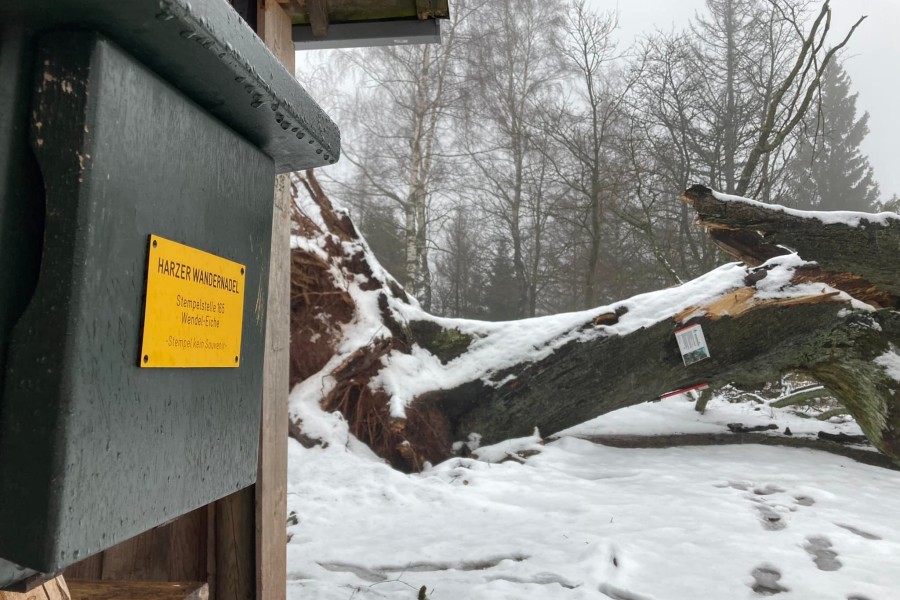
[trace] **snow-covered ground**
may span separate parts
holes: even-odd
[[[727,600],[775,595],[784,600],[895,600],[900,598],[900,473],[814,450],[747,445],[617,450],[582,439],[596,436],[724,433],[735,422],[747,427],[775,425],[770,434],[814,437],[818,431],[859,435],[855,422],[839,415],[824,422],[811,417],[825,408],[773,408],[769,401],[733,403],[714,397],[702,416],[683,395],[623,409],[568,430],[544,446],[537,437],[476,449],[477,458],[455,458],[411,476],[391,469],[351,436],[339,414],[323,414],[318,403],[335,385],[329,374],[352,353],[386,332],[377,292],[362,290],[357,275],[334,268],[333,280],[353,298],[357,315],[339,331],[341,341],[329,363],[294,389],[289,410],[306,435],[325,443],[311,449],[289,440],[288,586],[291,600],[363,600],[367,599],[496,600],[508,599]],[[496,385],[493,376],[512,364],[541,358],[568,341],[585,336],[622,335],[680,313],[704,305],[745,285],[746,268],[732,263],[681,286],[644,295],[590,311],[505,323],[439,319],[393,297],[388,304],[397,321],[431,320],[474,337],[466,355],[445,364],[421,348],[387,354],[373,383],[390,394],[393,416],[402,416],[407,403],[422,393],[480,379]],[[768,276],[756,286],[757,299],[830,293],[820,284],[792,284],[793,271],[805,263],[797,256],[781,256],[766,264]],[[377,280],[389,279],[361,241],[342,245],[347,256],[364,252]],[[326,259],[324,239],[294,238],[294,245]],[[613,325],[581,329],[596,316],[614,311],[622,317]],[[900,373],[900,364],[893,353],[880,359],[884,369]],[[862,225],[857,214],[838,217]],[[853,300],[855,309],[872,310]],[[315,217],[315,206],[303,208]]]
[[[307,449],[290,440],[288,580],[291,600],[416,599],[423,585],[432,600],[557,599],[678,600],[755,598],[776,593],[779,599],[892,600],[900,596],[900,473],[818,451],[750,445],[659,449],[613,449],[567,435],[543,447],[528,439],[479,450],[483,458],[496,459],[526,448],[541,452],[498,464],[470,458],[452,459],[414,476],[400,473],[385,465],[348,434],[342,419],[306,405],[304,428],[329,441],[326,447]],[[568,433],[654,433],[723,431],[723,423],[739,421],[747,425],[772,423],[811,433],[819,429],[857,433],[853,422],[822,423],[789,415],[786,411],[713,399],[703,417],[682,396],[613,413]]]

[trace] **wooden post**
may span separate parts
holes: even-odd
[[[286,595],[286,529],[288,397],[290,293],[290,227],[291,203],[289,175],[278,175],[275,182],[266,332],[266,341],[258,480],[256,486],[256,598],[262,600],[283,600]],[[257,27],[259,36],[293,75],[295,66],[290,18],[275,0],[258,0]]]
[[[215,521],[210,538],[214,547],[215,565],[210,571],[211,596],[218,600],[284,600],[286,596],[286,550],[287,434],[288,430],[287,397],[289,389],[290,238],[290,180],[288,175],[279,175],[274,183],[271,243],[259,457],[257,483],[217,502],[214,509]],[[294,69],[294,51],[290,19],[276,0],[257,0],[257,34],[292,74]]]

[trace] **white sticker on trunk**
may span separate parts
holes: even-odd
[[[687,366],[699,361],[710,357],[710,355],[705,338],[700,325],[696,324],[674,332],[685,366]]]

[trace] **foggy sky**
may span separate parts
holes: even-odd
[[[832,39],[837,43],[860,15],[868,15],[847,46],[842,57],[844,66],[852,81],[852,91],[859,93],[857,100],[857,119],[865,110],[870,113],[869,127],[871,131],[861,146],[874,170],[875,179],[879,183],[883,201],[900,192],[900,101],[900,0],[832,0]],[[637,35],[657,29],[667,30],[684,28],[692,16],[704,7],[704,0],[587,0],[599,10],[618,10],[620,27],[619,38],[621,47],[626,47]]]

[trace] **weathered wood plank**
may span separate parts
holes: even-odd
[[[255,536],[254,528],[255,498],[254,487],[250,486],[216,502],[216,543],[215,547],[216,563],[215,585],[216,593],[216,600],[252,600],[256,597]]]
[[[202,582],[145,582],[123,581],[85,581],[71,580],[69,584],[73,600],[206,600],[210,598],[207,584]]]
[[[273,53],[285,67],[289,73],[294,74],[294,58],[295,48],[291,36],[291,22],[283,7],[275,0],[261,0],[258,5],[257,20],[257,33]]]
[[[64,570],[64,576],[72,580],[98,580],[102,578],[103,559],[105,551],[97,554],[72,565]]]
[[[216,593],[217,572],[216,555],[217,540],[216,535],[216,522],[217,517],[216,504],[212,503],[206,507],[207,515],[207,519],[206,523],[207,531],[206,540],[207,544],[206,549],[206,568],[207,573],[206,580],[209,586],[209,590],[210,598],[217,598]]]
[[[169,581],[205,581],[208,577],[208,534],[210,507],[201,507],[166,524],[148,531],[66,568],[63,573],[69,580],[138,580]]]
[[[161,581],[166,579],[166,569],[168,542],[167,531],[161,531],[154,529],[124,541],[112,548],[103,558],[102,579],[113,580],[152,580]]]
[[[72,600],[77,597],[72,595],[63,576],[60,575],[39,585],[38,585],[26,592],[8,592],[0,591],[0,600]]]
[[[276,181],[270,275],[269,302],[267,321],[266,351],[259,476],[256,486],[257,522],[257,598],[283,599],[286,593],[286,566],[287,460],[289,349],[290,243],[290,188],[287,176],[278,176]]]
[[[207,581],[207,566],[207,529],[208,511],[206,507],[202,507],[177,519],[168,525],[168,550],[166,554],[166,581]]]

